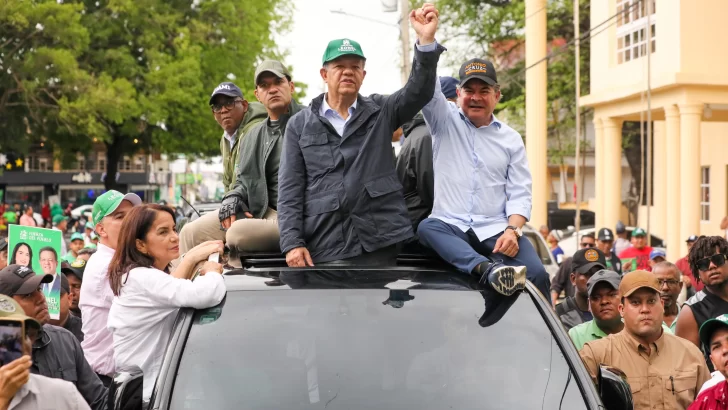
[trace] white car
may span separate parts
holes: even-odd
[[[559,243],[559,247],[563,250],[565,257],[573,255],[578,249],[578,245],[576,242],[576,237],[575,232],[572,228],[562,232],[562,239]],[[651,247],[665,250],[665,245],[663,239],[654,235],[651,235]],[[589,227],[580,230],[580,237],[589,233],[594,234],[596,239],[595,227]],[[627,226],[626,228],[628,240],[631,236],[631,232],[638,227]]]
[[[558,272],[559,266],[548,246],[545,240],[538,231],[534,230],[531,226],[525,225],[523,229],[523,234],[531,243],[549,275],[550,281]]]
[[[71,215],[75,218],[85,217],[88,221],[92,219],[92,213],[93,205],[82,205],[80,206],[75,208],[71,211]]]

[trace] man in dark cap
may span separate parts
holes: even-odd
[[[577,251],[572,258],[571,264],[572,272],[570,276],[571,282],[575,290],[574,296],[568,297],[561,303],[556,306],[556,312],[567,331],[573,327],[582,323],[592,320],[593,316],[589,309],[589,305],[588,280],[597,272],[606,268],[606,262],[604,254],[597,249],[589,248]]]
[[[262,121],[267,115],[265,108],[258,102],[248,103],[239,87],[231,82],[223,82],[214,89],[209,101],[212,112],[215,119],[224,131],[220,144],[223,166],[223,185],[226,193],[231,190],[239,170],[240,149],[241,141],[250,129]],[[210,212],[204,216],[184,226],[180,233],[180,254],[184,254],[195,246],[207,240],[224,240],[226,235],[221,229],[216,213]],[[179,259],[172,264],[179,263]]]
[[[238,162],[239,142],[248,130],[264,119],[266,115],[264,107],[258,103],[248,103],[239,87],[231,82],[223,82],[214,89],[209,100],[209,104],[215,119],[224,131],[220,144],[224,169],[223,176],[223,184],[227,193],[235,181],[236,169]]]
[[[602,251],[605,255],[607,264],[607,268],[621,274],[622,272],[622,263],[618,256],[612,251],[614,243],[615,237],[611,230],[608,228],[603,228],[598,231],[596,244],[598,249]]]
[[[630,247],[631,245],[626,228],[623,222],[618,221],[615,228],[616,234],[614,245],[613,253],[618,255],[626,249]]]
[[[64,273],[69,284],[69,292],[71,297],[70,304],[70,310],[73,315],[81,317],[81,312],[79,306],[80,296],[80,292],[83,280],[83,276],[87,262],[80,258],[70,264],[61,264],[61,272]]]
[[[29,268],[19,265],[10,265],[0,271],[0,294],[12,297],[22,308],[26,315],[38,321],[42,326],[36,338],[33,342],[31,373],[66,380],[73,383],[89,405],[94,410],[106,409],[107,391],[84,357],[80,344],[73,334],[65,329],[48,324],[50,319],[45,297],[40,290],[41,284],[53,282],[53,276],[48,274],[37,275]]]
[[[225,194],[218,216],[219,223],[228,231],[224,237],[229,248],[237,248],[241,252],[264,251],[278,251],[280,238],[277,218],[278,200],[278,182],[283,136],[289,119],[304,108],[293,99],[295,87],[289,71],[280,61],[266,60],[258,66],[255,73],[256,97],[264,106],[269,116],[266,120],[252,128],[241,143],[239,167],[232,189]]]
[[[590,310],[594,319],[572,327],[568,332],[578,351],[582,348],[585,343],[600,339],[619,332],[624,328],[618,308],[620,301],[619,287],[621,280],[621,275],[615,271],[607,270],[600,270],[587,280],[587,288]]]
[[[432,146],[432,139],[422,114],[418,113],[413,120],[402,126],[403,134],[405,138],[396,162],[396,169],[399,179],[403,186],[404,198],[415,233],[420,222],[429,216],[432,210],[434,195],[434,186]],[[457,99],[456,86],[458,82],[454,77],[440,77],[439,80],[445,96],[447,100],[456,103]]]
[[[431,98],[437,78],[436,73],[437,63],[444,48],[435,42],[435,34],[438,24],[438,12],[434,5],[426,4],[410,13],[410,22],[418,36],[411,74],[407,83],[402,89],[388,96],[373,95],[365,98],[359,92],[366,75],[364,52],[356,41],[345,38],[330,41],[324,53],[320,75],[327,85],[327,92],[313,99],[310,106],[297,114],[289,121],[284,138],[279,177],[278,220],[281,234],[280,247],[290,267],[312,266],[316,263],[390,265],[395,264],[400,244],[414,235],[392,158],[391,138],[395,130],[414,117]]]
[[[519,133],[496,118],[493,113],[501,95],[495,69],[492,62],[476,58],[465,62],[459,71],[458,105],[447,101],[438,82],[433,97],[422,111],[433,139],[434,189],[435,194],[432,214],[418,225],[418,235],[421,243],[435,251],[440,257],[460,270],[479,277],[482,283],[487,283],[506,296],[524,287],[527,278],[547,297],[549,297],[549,277],[538,255],[529,240],[523,236],[522,228],[530,218],[532,205],[531,185],[532,181],[522,137]],[[497,283],[509,283],[502,287]],[[504,265],[511,268],[500,269]]]

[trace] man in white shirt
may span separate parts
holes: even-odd
[[[84,280],[81,286],[79,305],[83,319],[82,329],[84,336],[82,346],[86,359],[105,385],[108,386],[114,373],[113,341],[112,336],[107,327],[108,314],[114,297],[108,281],[107,273],[109,264],[114,255],[120,230],[124,217],[133,207],[142,204],[141,199],[135,194],[131,193],[125,195],[117,191],[111,190],[98,197],[93,206],[92,216],[96,231],[100,237],[97,252],[93,254],[86,265],[84,273]]]

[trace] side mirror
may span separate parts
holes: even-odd
[[[143,371],[139,368],[135,366],[133,367],[116,373],[108,391],[108,410],[143,410]]]
[[[624,372],[616,368],[600,365],[597,377],[597,385],[602,402],[607,410],[631,410],[634,408],[631,390]]]

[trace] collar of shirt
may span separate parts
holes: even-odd
[[[100,253],[109,254],[113,255],[115,252],[115,250],[99,242],[97,245],[97,252],[95,253]]]
[[[12,399],[8,407],[8,410],[12,409],[18,406],[29,394],[38,395],[40,392],[38,387],[36,383],[35,375],[31,373],[28,381],[23,385],[20,388],[15,394]]]
[[[335,114],[340,117],[337,111],[330,107],[327,101],[328,92],[324,96],[322,104],[320,110],[320,115],[325,116],[330,113]],[[357,106],[358,98],[348,109],[349,116],[347,119],[351,117]]]
[[[630,334],[627,331],[626,326],[620,334],[625,340],[638,354],[643,353],[647,353],[647,347],[646,347]],[[665,332],[664,327],[661,327],[661,335],[655,342],[651,343],[649,356],[653,356],[653,353],[658,354],[664,349],[664,338]]]
[[[237,137],[238,129],[236,129],[236,131],[231,135],[226,132],[228,131],[224,131],[224,138],[229,142],[231,149],[235,142]]]
[[[588,326],[587,333],[590,335],[599,339],[606,337],[607,337],[607,334],[597,325],[595,320],[592,320],[588,322]]]
[[[674,335],[674,333],[677,321],[677,315],[678,317],[681,309],[680,306],[680,304],[676,302],[678,311],[676,316],[672,323],[672,325],[668,326],[667,323],[663,321],[663,328],[669,329]]]
[[[491,115],[491,122],[487,125],[482,126],[480,127],[476,127],[467,117],[462,110],[462,108],[459,108],[458,110],[461,117],[464,121],[473,127],[477,129],[490,127],[492,125],[498,128],[499,130],[502,126],[502,123],[496,118],[494,114]]]

